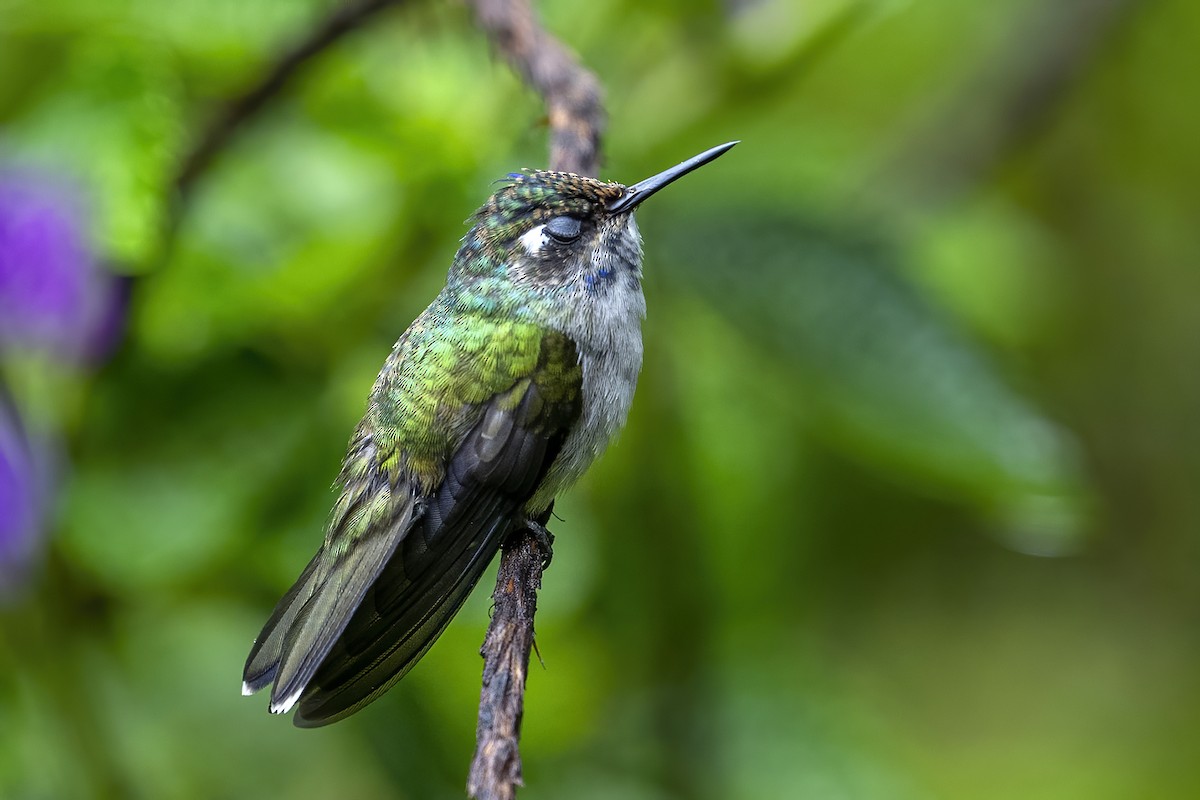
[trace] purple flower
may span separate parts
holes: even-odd
[[[39,551],[42,517],[42,504],[39,489],[39,469],[29,442],[23,431],[12,405],[0,395],[0,599],[15,594]]]
[[[15,351],[39,350],[57,360],[93,362],[103,359],[119,339],[124,323],[129,281],[116,278],[99,264],[89,245],[88,220],[80,195],[70,183],[45,171],[0,165],[0,361]],[[46,452],[23,428],[16,407],[0,383],[0,599],[18,594],[43,548],[48,494],[53,488],[48,480]]]
[[[65,181],[38,170],[9,168],[0,170],[0,351],[16,347],[41,347],[68,358],[97,358],[110,346],[113,333],[123,315],[122,293],[114,278],[99,266],[88,245],[86,217],[77,192]]]

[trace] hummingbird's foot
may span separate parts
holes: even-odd
[[[542,566],[543,570],[549,567],[553,556],[553,546],[554,536],[543,524],[531,519],[526,519],[521,522],[522,527],[533,536],[542,554],[543,561]]]

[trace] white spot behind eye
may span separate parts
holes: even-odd
[[[546,243],[546,236],[544,233],[545,224],[534,227],[521,236],[519,240],[527,253],[531,255],[538,255]]]

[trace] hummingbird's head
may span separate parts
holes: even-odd
[[[643,200],[683,175],[722,155],[737,143],[733,142],[711,149],[653,177],[628,187],[568,173],[532,170],[509,174],[502,185],[476,214],[457,262],[469,271],[502,269],[509,281],[535,289],[577,288],[594,293],[619,280],[640,280],[642,256],[640,236],[634,218],[634,210]]]

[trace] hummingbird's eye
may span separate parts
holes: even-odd
[[[578,238],[581,232],[582,223],[578,218],[567,216],[554,217],[544,225],[544,229],[552,238],[561,243],[568,243]]]

